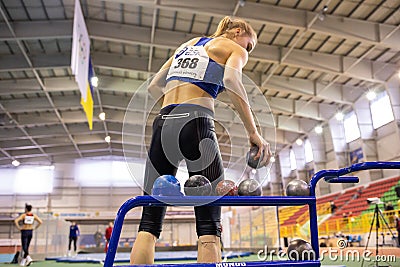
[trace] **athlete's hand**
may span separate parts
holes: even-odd
[[[259,149],[257,154],[254,159],[257,160],[259,159],[262,153],[263,153],[263,158],[260,160],[259,165],[262,166],[267,166],[269,163],[272,156],[272,153],[270,149],[270,144],[257,132],[255,133],[250,135],[249,137],[249,141],[251,146],[257,146]]]

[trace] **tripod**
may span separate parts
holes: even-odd
[[[367,250],[372,231],[375,222],[376,242],[376,249],[375,258],[372,262],[373,265],[368,265],[376,267],[381,266],[386,266],[390,267],[391,265],[386,262],[384,262],[388,265],[378,265],[383,262],[377,261],[376,258],[378,257],[379,249],[378,251],[379,243],[378,245],[379,233],[379,229],[382,222],[384,223],[384,226],[382,226],[382,230],[383,229],[385,225],[386,227],[389,231],[391,234],[393,239],[395,239],[395,236],[392,231],[390,227],[384,217],[384,216],[378,206],[378,203],[375,204],[374,214],[371,223],[368,237],[365,248],[365,252]],[[362,267],[363,267],[364,263],[364,259],[363,257],[362,263]],[[381,219],[381,223],[380,221],[379,219]]]

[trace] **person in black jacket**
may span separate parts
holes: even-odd
[[[77,249],[77,242],[78,238],[80,235],[80,231],[78,225],[75,223],[77,222],[72,221],[70,226],[69,233],[69,239],[68,252],[68,256],[72,255],[71,254],[71,245],[73,241],[74,247],[74,253],[76,253]]]

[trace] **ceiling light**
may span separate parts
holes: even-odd
[[[318,14],[318,19],[322,21],[324,21],[324,20],[326,16],[326,14],[328,10],[328,6],[326,5],[325,5]]]
[[[91,78],[91,85],[94,87],[98,87],[98,77],[95,76]]]
[[[108,144],[109,142],[110,144],[111,138],[110,136],[106,136],[105,139],[105,140]]]
[[[301,146],[303,144],[303,140],[299,138],[296,140],[296,144],[299,146]]]
[[[252,174],[256,174],[256,170],[254,169],[252,169],[251,172]]]
[[[323,130],[322,126],[316,126],[315,129],[314,129],[317,134],[321,134],[323,131]]]
[[[344,115],[343,112],[339,111],[340,112],[337,112],[335,116],[336,120],[341,121],[344,119]]]
[[[276,160],[274,156],[273,155],[270,159],[270,162],[275,162],[275,160]]]
[[[21,163],[17,160],[13,160],[12,163],[13,166],[18,167],[20,164]]]
[[[374,100],[376,97],[376,93],[373,91],[368,91],[366,95],[367,99],[370,101]]]
[[[103,121],[105,120],[106,116],[105,112],[101,112],[99,115],[99,119]]]

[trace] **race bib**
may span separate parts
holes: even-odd
[[[187,46],[175,54],[167,75],[167,79],[173,76],[184,77],[200,80],[203,80],[205,75],[209,60],[208,55],[203,46]]]
[[[24,224],[33,224],[34,222],[34,216],[26,215],[24,220]]]

